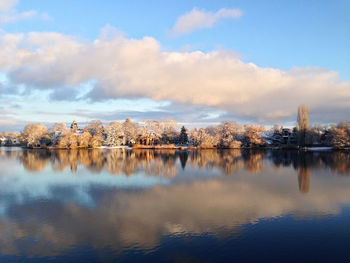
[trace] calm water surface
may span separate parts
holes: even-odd
[[[330,152],[308,153],[269,151],[209,150],[194,152],[106,149],[66,151],[24,150],[17,148],[0,148],[0,262],[220,262],[349,262],[350,254],[350,157],[348,152]]]

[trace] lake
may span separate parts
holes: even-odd
[[[255,150],[205,150],[199,151],[103,149],[85,150],[33,150],[17,148],[0,148],[0,262],[211,262],[335,262],[348,261],[350,253],[350,153],[345,151],[325,152],[311,152]]]

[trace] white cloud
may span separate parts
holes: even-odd
[[[14,22],[21,20],[33,18],[47,19],[50,17],[45,13],[38,13],[37,11],[33,10],[26,11],[22,12],[20,12],[16,9],[17,3],[18,5],[18,0],[0,0],[0,24],[2,24]]]
[[[198,51],[188,52],[162,51],[160,45],[154,38],[130,39],[117,35],[109,39],[102,37],[92,42],[78,40],[66,35],[55,33],[33,33],[26,34],[11,34],[3,35],[0,42],[0,70],[5,71],[11,82],[16,85],[23,84],[28,88],[56,90],[70,88],[73,92],[79,84],[95,79],[96,84],[88,96],[92,99],[128,98],[141,97],[150,98],[156,101],[168,100],[173,102],[213,107],[245,119],[267,122],[285,120],[295,115],[297,106],[302,103],[306,103],[312,113],[322,112],[326,108],[333,112],[339,112],[329,120],[323,119],[323,114],[319,115],[321,121],[338,121],[338,117],[350,111],[350,83],[340,80],[338,73],[326,69],[302,67],[285,71],[275,68],[266,68],[241,61],[235,53],[223,51],[214,51],[206,53]]]
[[[184,34],[188,34],[196,30],[206,28],[211,28],[214,24],[220,20],[225,19],[236,19],[242,17],[242,11],[238,9],[229,9],[223,8],[214,13],[215,12],[211,12],[202,10],[195,8],[190,11],[190,12],[183,15],[178,18],[174,26],[171,31],[172,35],[176,36]]]
[[[0,3],[0,12],[5,12],[11,10],[16,4],[17,6],[18,1],[19,0],[1,0]]]

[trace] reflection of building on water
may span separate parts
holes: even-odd
[[[300,192],[305,194],[309,192],[310,186],[310,168],[299,167],[297,170],[298,178],[299,190]]]

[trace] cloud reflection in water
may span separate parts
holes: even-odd
[[[0,220],[0,245],[2,254],[14,255],[21,253],[30,256],[53,256],[61,254],[77,245],[89,245],[98,250],[109,246],[116,251],[135,246],[145,249],[151,249],[158,245],[162,236],[211,233],[218,237],[239,234],[245,224],[258,222],[262,218],[274,218],[292,214],[295,218],[335,215],[341,212],[342,205],[350,203],[349,189],[350,185],[349,177],[332,175],[349,175],[349,157],[346,152],[322,153],[275,152],[271,151],[208,151],[188,152],[168,151],[90,150],[66,151],[8,150],[0,149],[0,165],[2,170],[0,196],[3,211]]]

